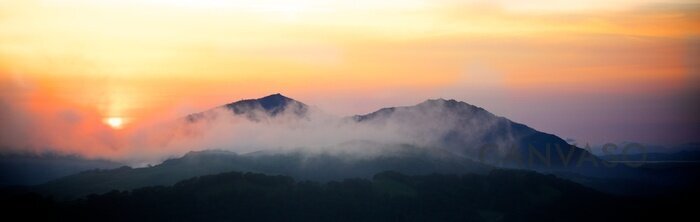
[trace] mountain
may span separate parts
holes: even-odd
[[[205,112],[191,114],[185,117],[188,122],[195,122],[204,118],[209,114],[211,114],[214,110],[222,108],[225,110],[229,111],[233,114],[247,117],[250,121],[259,121],[265,118],[271,118],[279,115],[288,113],[297,117],[303,118],[307,116],[310,107],[307,105],[278,93],[256,99],[248,99],[235,102],[224,105]]]
[[[38,154],[30,153],[17,153],[15,154],[0,154],[0,186],[29,185],[35,185],[47,182],[51,180],[88,170],[97,169],[112,169],[123,165],[123,164],[101,159],[89,159],[74,155],[66,155],[51,153]]]
[[[281,113],[286,111],[290,111],[295,114],[301,116],[305,115],[308,109],[307,105],[277,93],[275,94],[264,97],[257,99],[250,99],[231,103],[224,106],[229,109],[236,114],[246,114],[253,110],[257,109],[261,109],[265,112],[271,116],[275,116]]]
[[[482,108],[454,100],[436,99],[427,101],[413,106],[384,108],[372,113],[351,117],[355,121],[380,127],[385,127],[389,126],[398,129],[412,129],[403,131],[422,142],[427,141],[435,146],[443,148],[457,155],[465,156],[476,160],[506,167],[525,168],[544,170],[585,170],[595,163],[602,165],[602,161],[587,151],[569,144],[562,139],[554,135],[538,131],[527,126],[493,114]]]

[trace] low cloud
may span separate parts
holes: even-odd
[[[222,107],[203,112],[197,121],[191,121],[184,117],[175,119],[136,124],[121,130],[115,130],[105,125],[98,113],[71,106],[57,98],[40,98],[43,93],[14,87],[12,91],[0,98],[0,117],[3,123],[0,127],[0,146],[3,152],[31,152],[36,153],[51,152],[80,155],[91,158],[106,158],[136,165],[159,162],[166,158],[177,157],[191,151],[213,149],[244,153],[263,151],[281,152],[292,151],[341,154],[350,157],[364,157],[385,154],[399,145],[408,145],[427,148],[443,148],[448,151],[460,154],[469,154],[467,145],[474,145],[499,124],[499,119],[484,111],[470,106],[456,112],[449,107],[450,100],[431,100],[410,108],[384,109],[370,121],[357,121],[350,117],[334,116],[311,107],[302,117],[293,112],[283,112],[271,117],[261,109],[254,109],[245,115],[236,115],[229,109]],[[511,140],[506,132],[501,139],[505,144]],[[48,104],[32,104],[48,100]],[[250,119],[251,114],[256,120]]]

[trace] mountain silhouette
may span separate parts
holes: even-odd
[[[244,116],[253,121],[259,121],[264,118],[274,117],[286,113],[300,117],[305,117],[307,114],[310,108],[305,104],[285,96],[279,93],[256,99],[246,99],[224,105],[205,112],[191,114],[186,116],[186,120],[190,122],[195,122],[206,117],[206,114],[218,108],[223,108],[231,112],[232,114],[237,115]]]
[[[246,114],[254,110],[262,110],[270,116],[275,116],[286,111],[303,117],[309,109],[307,105],[290,98],[286,97],[278,93],[257,99],[251,99],[243,100],[236,102],[227,104],[224,106],[235,114],[239,115]]]

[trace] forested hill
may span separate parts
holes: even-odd
[[[377,173],[372,179],[348,179],[338,182],[321,183],[295,180],[285,176],[270,176],[262,174],[233,172],[197,177],[179,182],[172,186],[145,187],[129,191],[115,191],[100,195],[90,195],[84,198],[67,202],[56,202],[49,198],[30,193],[2,192],[2,208],[13,218],[70,220],[75,221],[305,221],[535,221],[591,221],[628,220],[632,217],[642,217],[648,219],[652,216],[665,215],[663,209],[646,207],[651,200],[633,200],[607,195],[554,176],[525,171],[505,170],[495,170],[487,174],[409,176],[394,172]],[[666,210],[678,205],[671,202]]]

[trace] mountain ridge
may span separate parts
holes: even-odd
[[[106,192],[114,189],[123,190],[156,185],[169,185],[186,178],[230,171],[258,172],[276,175],[284,175],[302,179],[325,181],[354,177],[365,177],[381,171],[390,170],[411,174],[452,173],[456,174],[479,172],[495,167],[530,169],[547,172],[561,170],[588,175],[605,175],[588,164],[581,167],[567,166],[563,161],[554,159],[550,164],[539,162],[525,166],[522,162],[502,158],[511,152],[527,158],[533,146],[536,152],[543,153],[550,148],[551,143],[558,143],[562,146],[569,146],[564,140],[554,135],[541,132],[526,126],[495,115],[482,108],[457,100],[431,99],[413,106],[383,108],[368,114],[355,116],[350,119],[360,126],[381,130],[393,130],[397,133],[413,140],[394,144],[376,143],[372,141],[339,141],[337,152],[320,151],[314,152],[302,148],[275,152],[257,152],[246,154],[223,151],[192,151],[179,158],[167,160],[153,167],[90,171],[52,181],[37,187],[42,192],[61,194],[71,198],[97,192]],[[303,119],[310,119],[307,105],[279,94],[269,96],[230,103],[219,107],[234,115],[242,116],[257,124],[280,124],[273,121],[260,122],[264,118],[278,118],[281,114]],[[517,149],[504,152],[500,148],[486,150],[490,156],[483,158],[484,150],[478,147],[489,143],[504,146],[517,145]],[[590,154],[585,150],[571,146],[569,153],[575,156]],[[358,146],[363,150],[357,152],[345,148]],[[92,186],[77,184],[92,184]]]

